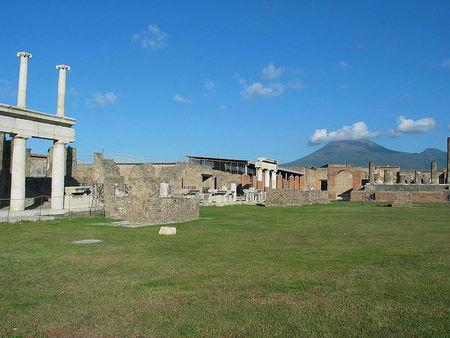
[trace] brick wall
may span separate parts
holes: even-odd
[[[392,203],[392,207],[412,207],[412,193],[410,192],[399,192],[394,194]]]
[[[285,190],[269,190],[266,195],[266,199],[265,206],[300,206],[306,204],[323,204],[329,202],[328,195],[326,191],[313,190],[313,191],[286,190]]]
[[[352,201],[367,201],[372,200],[373,195],[374,194],[369,192],[363,191],[352,191],[350,195],[351,196],[350,199]]]
[[[421,203],[438,202],[442,202],[446,201],[446,196],[445,192],[410,192],[413,203]],[[397,195],[405,194],[407,192],[375,192],[375,200],[379,202],[393,202]]]
[[[158,223],[175,222],[194,220],[199,218],[199,207],[197,199],[175,198],[142,198],[131,196],[123,197],[110,197],[105,199],[105,213],[106,217],[117,219],[121,219],[129,221]]]

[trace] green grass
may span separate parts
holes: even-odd
[[[262,336],[448,336],[450,312],[450,219],[449,204],[421,205],[414,208],[388,208],[380,205],[340,202],[328,205],[285,208],[269,208],[246,206],[222,207],[205,207],[200,210],[204,219],[177,225],[177,236],[158,236],[158,227],[130,229],[91,224],[104,219],[80,219],[0,224],[0,335],[13,337],[28,336]],[[102,239],[103,243],[86,245],[70,243],[76,239]]]

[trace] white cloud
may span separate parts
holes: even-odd
[[[285,67],[278,67],[278,68],[273,65],[273,63],[270,63],[262,69],[262,74],[264,79],[267,80],[274,80],[280,78],[283,74],[285,70]]]
[[[174,101],[180,103],[192,103],[192,101],[188,99],[184,98],[179,94],[177,94],[171,99]]]
[[[215,83],[213,81],[207,80],[206,80],[204,84],[204,86],[205,90],[204,95],[208,95],[213,93],[215,89]]]
[[[430,131],[436,126],[436,121],[432,118],[425,118],[417,120],[408,119],[406,116],[399,116],[397,119],[397,128],[394,130],[389,132],[390,135],[396,137],[400,136],[403,134],[418,134]]]
[[[310,138],[310,144],[316,144],[333,141],[354,140],[365,140],[381,136],[382,132],[370,132],[367,125],[363,122],[357,122],[350,126],[344,126],[336,131],[328,132],[327,129],[316,129],[314,133]]]
[[[224,105],[220,105],[218,108],[219,110],[223,110],[227,108],[227,105],[223,104]]]
[[[443,67],[448,68],[450,69],[450,57],[449,59],[444,60],[439,64]]]
[[[8,98],[13,96],[16,94],[16,90],[12,87],[12,85],[10,81],[5,79],[0,79],[0,98]]]
[[[339,64],[342,69],[347,69],[351,67],[351,65],[347,63],[346,62],[341,60],[340,62],[339,60]]]
[[[241,92],[241,94],[244,98],[251,99],[258,96],[267,97],[276,97],[281,95],[284,91],[284,85],[280,83],[273,83],[265,87],[261,82],[254,82],[244,88]]]
[[[133,39],[139,43],[143,47],[147,49],[157,50],[166,47],[168,44],[168,34],[161,31],[159,27],[155,24],[150,24],[147,28],[147,30],[139,34],[134,34]]]
[[[92,95],[92,97],[86,100],[86,104],[92,107],[97,107],[102,108],[106,105],[112,105],[116,104],[117,100],[117,96],[115,93],[111,92],[108,92],[104,93],[96,93]]]

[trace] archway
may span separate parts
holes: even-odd
[[[345,200],[349,200],[351,190],[353,189],[353,175],[348,171],[343,170],[338,173],[336,177],[336,196],[341,198]]]

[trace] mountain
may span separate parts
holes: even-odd
[[[439,149],[430,148],[420,153],[412,153],[396,151],[383,147],[371,141],[338,141],[331,142],[311,154],[304,157],[281,165],[285,167],[319,167],[329,163],[342,164],[353,164],[354,166],[367,167],[369,161],[374,161],[376,165],[384,165],[399,166],[403,169],[430,169],[430,162],[437,161],[439,169],[446,167],[446,162],[447,154]]]

